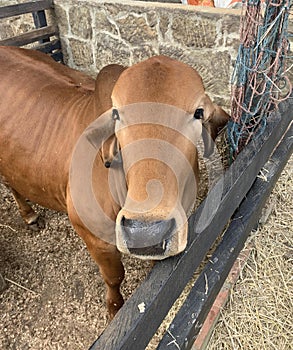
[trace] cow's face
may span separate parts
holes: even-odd
[[[115,86],[112,94],[113,110],[113,117],[115,121],[115,136],[111,141],[106,143],[108,150],[103,150],[109,157],[114,156],[115,150],[119,147],[121,154],[127,187],[127,193],[125,202],[116,219],[116,241],[118,249],[122,252],[131,254],[144,259],[161,259],[177,254],[185,249],[187,242],[187,218],[193,208],[196,196],[198,177],[198,164],[196,144],[202,134],[202,125],[206,124],[215,119],[216,108],[205,93],[201,78],[195,70],[184,64],[165,57],[155,57],[132,67],[123,72]],[[216,126],[223,126],[215,122],[211,134]],[[223,118],[227,119],[227,115],[222,110]],[[210,147],[209,141],[205,144]]]

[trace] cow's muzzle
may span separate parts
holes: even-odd
[[[124,242],[128,249],[130,254],[141,256],[159,256],[163,255],[168,250],[168,246],[171,240],[172,236],[176,229],[176,224],[175,219],[155,221],[151,222],[145,222],[137,220],[128,219],[122,216],[121,221],[121,231]]]

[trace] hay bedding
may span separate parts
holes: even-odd
[[[240,280],[232,290],[227,306],[222,310],[220,319],[213,332],[212,337],[206,349],[211,350],[288,350],[293,349],[293,333],[292,274],[293,250],[293,158],[291,158],[284,170],[267,204],[270,214],[268,222],[268,212],[265,207],[261,218],[266,221],[264,225],[260,225],[257,231],[253,232],[245,244],[254,247],[246,267],[241,273]],[[183,303],[189,291],[221,239],[219,236],[214,245],[208,253],[205,259],[195,272],[193,278],[181,294],[151,341],[146,350],[155,350],[162,336],[174,318],[177,311]],[[206,192],[204,183],[207,179],[203,178],[199,201],[203,199]],[[220,149],[225,164],[227,164],[225,149]],[[203,172],[203,164],[199,163]]]
[[[292,293],[293,233],[293,158],[291,157],[272,193],[270,200],[273,205],[273,211],[265,225],[260,227],[251,235],[249,242],[253,247],[251,255],[237,283],[231,292],[230,300],[221,313],[220,319],[213,333],[208,348],[210,350],[259,350],[288,350],[293,349],[293,314]]]

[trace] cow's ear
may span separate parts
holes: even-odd
[[[102,146],[100,150],[100,154],[104,164],[106,168],[110,167],[114,159],[117,155],[119,151],[119,143],[115,133],[115,126],[116,122],[120,120],[119,112],[116,108],[112,108],[111,117],[112,122],[111,126],[112,130],[110,130],[111,135],[108,138],[103,141]]]
[[[112,97],[111,99],[113,89],[120,76],[126,68],[120,65],[115,64],[111,64],[101,69],[96,78],[94,96],[94,101],[95,115],[98,116],[104,113],[112,108]]]
[[[115,135],[115,122],[117,118],[118,112],[117,110],[112,108],[112,98],[111,98],[113,89],[122,72],[127,68],[116,64],[111,64],[102,69],[97,76],[95,84],[94,101],[95,115],[100,116],[95,124],[95,128],[90,129],[87,133],[87,139],[93,146],[99,149],[99,153],[106,167],[110,167],[111,163],[119,150],[118,142]]]
[[[213,140],[217,139],[216,138],[224,127],[225,127],[227,123],[230,118],[229,114],[224,111],[221,107],[215,104],[214,103],[215,111],[213,116],[209,121],[210,129],[210,133]]]
[[[114,134],[107,139],[107,140],[102,143],[102,146],[100,152],[101,157],[104,164],[106,168],[109,168],[111,165],[114,159],[117,155],[119,151],[119,143],[115,134]]]
[[[216,138],[227,123],[230,117],[228,113],[225,112],[222,108],[215,104],[212,104],[212,109],[210,105],[208,110],[212,110],[211,114],[206,118],[208,119],[203,121],[203,128],[202,135],[205,149],[204,153],[204,157],[208,157],[213,153],[214,149],[214,142]]]
[[[114,159],[117,155],[119,151],[119,143],[115,134],[115,126],[118,113],[116,109],[112,109],[101,116],[97,118],[95,122],[91,124],[91,126],[86,129],[86,137],[89,143],[98,151],[103,162],[106,168],[109,168]]]

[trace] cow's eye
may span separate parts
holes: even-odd
[[[112,119],[116,121],[116,120],[120,120],[120,118],[118,110],[114,108],[112,111]]]
[[[194,114],[194,118],[197,119],[203,119],[204,115],[204,110],[203,108],[200,108],[196,109],[196,110]]]

